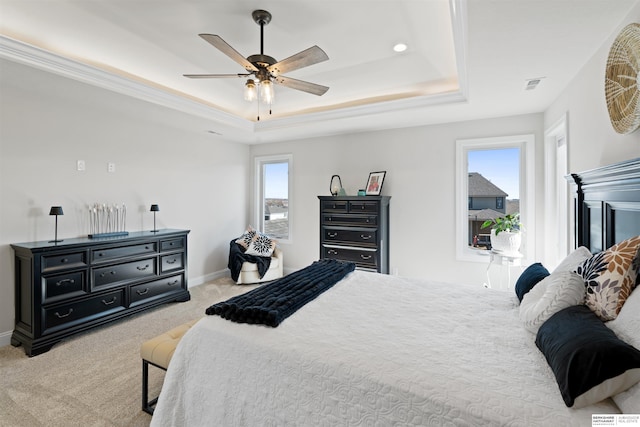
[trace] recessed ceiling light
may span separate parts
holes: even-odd
[[[392,47],[395,52],[404,52],[407,48],[408,47],[406,44],[402,43],[398,43]]]

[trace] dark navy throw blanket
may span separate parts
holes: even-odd
[[[349,273],[355,269],[355,264],[342,262],[334,260],[320,260],[305,268],[290,274],[276,281],[262,286],[244,294],[232,298],[226,301],[215,304],[206,309],[206,315],[218,315],[226,319],[239,323],[262,324],[276,328],[282,321],[335,284]]]
[[[260,278],[263,278],[270,266],[271,261],[271,257],[265,257],[250,255],[245,253],[243,248],[238,244],[236,242],[237,239],[233,239],[230,243],[230,250],[229,254],[228,267],[230,270],[233,281],[237,283],[241,270],[243,262],[248,262],[256,264]]]

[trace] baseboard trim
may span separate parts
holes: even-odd
[[[193,287],[198,286],[213,280],[223,277],[230,277],[230,273],[228,269],[224,268],[226,269],[221,270],[201,276],[197,277],[190,277],[188,283],[188,287]]]
[[[13,331],[8,331],[0,333],[0,347],[3,347],[11,344],[11,338]]]

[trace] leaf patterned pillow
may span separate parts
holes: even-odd
[[[640,235],[619,243],[604,251],[594,255],[579,265],[576,271],[583,278],[586,288],[586,296],[585,303],[602,321],[608,321],[616,318],[626,300],[638,282],[638,265],[640,261]]]

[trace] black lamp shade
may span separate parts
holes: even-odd
[[[49,215],[64,215],[63,210],[61,206],[52,206],[50,210]]]
[[[152,204],[150,208],[151,213],[152,212],[156,212],[160,211],[159,207],[160,206],[156,204]]]

